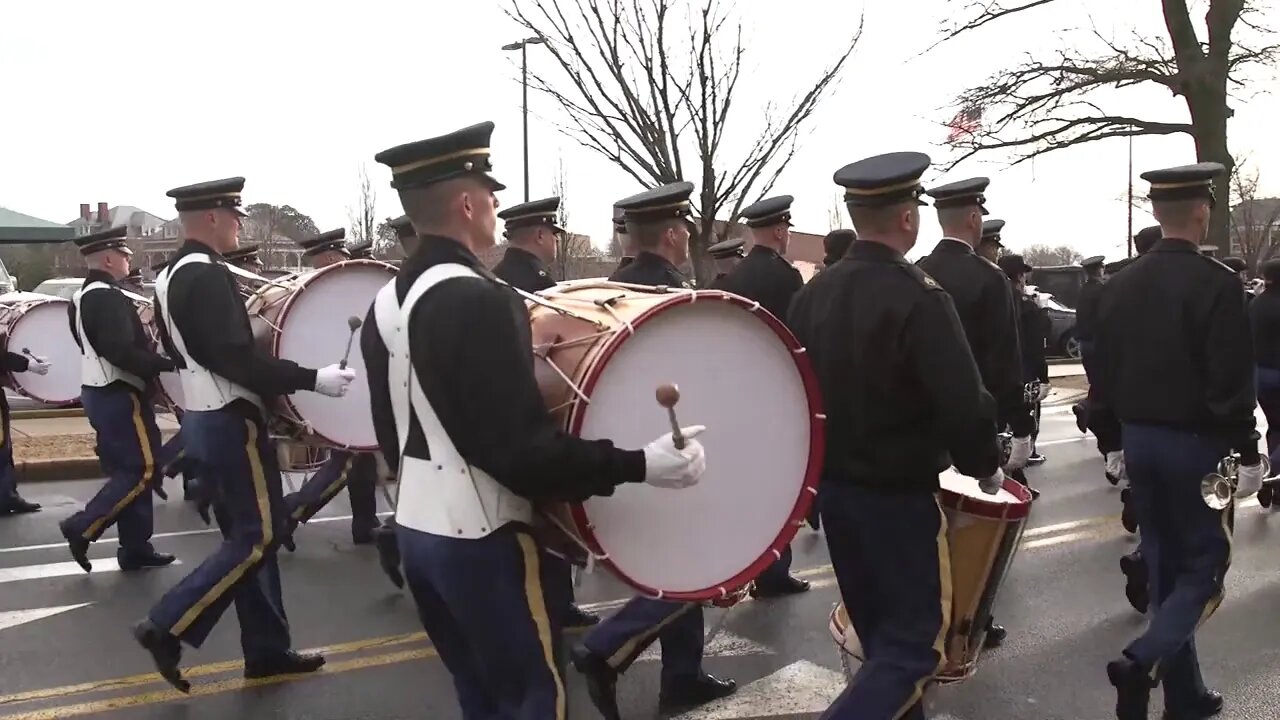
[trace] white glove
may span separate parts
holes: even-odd
[[[1251,465],[1238,467],[1237,484],[1235,498],[1246,498],[1257,493],[1261,489],[1263,480],[1263,468],[1261,462]]]
[[[1012,441],[1010,458],[1003,468],[1007,470],[1017,470],[1026,467],[1031,454],[1031,439],[1029,436],[1022,438],[1016,438]]]
[[[1002,470],[997,468],[996,472],[991,476],[984,478],[978,478],[980,490],[985,493],[991,495],[997,494],[1002,488],[1005,480],[1005,476]]]
[[[334,364],[316,370],[316,381],[314,391],[321,394],[332,397],[341,397],[345,395],[349,385],[355,378],[355,371],[349,368],[340,368],[338,364]]]
[[[50,366],[46,358],[37,355],[34,359],[29,358],[27,371],[43,376],[49,374]]]
[[[1049,394],[1051,389],[1051,385],[1048,382],[1039,384],[1039,389],[1036,401],[1041,402],[1045,400]]]
[[[1105,459],[1105,471],[1118,480],[1120,484],[1127,484],[1128,480],[1127,471],[1123,451],[1111,451],[1106,454]]]
[[[686,441],[684,449],[676,449],[671,432],[661,436],[644,448],[646,466],[645,483],[656,487],[674,489],[685,488],[696,484],[706,468],[705,451],[701,444],[694,439],[707,428],[699,425],[681,428],[681,432]]]

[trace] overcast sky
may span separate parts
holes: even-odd
[[[522,200],[519,56],[499,49],[525,34],[501,13],[499,0],[318,2],[226,0],[211,4],[160,0],[46,0],[0,5],[2,91],[0,117],[0,206],[63,223],[77,216],[79,203],[131,204],[168,218],[175,214],[164,192],[173,186],[233,175],[247,176],[246,202],[289,204],[312,216],[323,230],[348,224],[348,208],[357,201],[357,169],[365,162],[377,189],[379,218],[401,214],[386,168],[371,162],[376,151],[487,119],[498,124],[493,143],[495,172],[510,188],[499,197],[506,206]],[[1158,3],[1066,2],[1060,9],[1006,22],[920,56],[936,37],[939,21],[960,0],[866,0],[864,35],[838,89],[818,110],[776,192],[796,195],[796,229],[825,234],[836,194],[831,174],[843,164],[883,151],[920,150],[946,161],[946,108],[956,92],[1019,60],[1023,52],[1081,40],[1061,30],[1092,24],[1105,34],[1128,34],[1134,27],[1161,32]],[[1123,255],[1126,224],[1127,144],[1119,140],[1058,153],[1009,169],[1001,156],[965,162],[944,179],[988,175],[991,216],[1007,219],[1006,244],[1015,248],[1038,242],[1074,244],[1083,254]],[[735,13],[744,20],[748,46],[744,99],[789,101],[837,52],[865,9],[856,2],[737,0]],[[571,230],[607,239],[613,201],[642,189],[630,177],[558,134],[552,121],[561,118],[549,101],[532,95],[530,196],[550,196],[558,163],[566,167]],[[1277,86],[1274,75],[1259,78],[1233,102],[1230,148],[1262,170],[1263,189],[1280,194],[1279,99],[1262,91]],[[1191,138],[1140,138],[1135,144],[1135,177],[1145,169],[1195,161]],[[1186,106],[1162,91],[1116,98],[1107,109],[1182,122]],[[941,234],[929,215],[916,254],[928,250]],[[531,47],[531,68],[552,70],[544,49]],[[736,132],[748,135],[753,119],[747,110],[734,117]],[[1139,211],[1135,229],[1151,220]]]

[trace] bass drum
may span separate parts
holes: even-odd
[[[46,404],[64,406],[78,402],[81,391],[81,353],[69,326],[69,309],[73,303],[66,299],[29,293],[11,293],[0,297],[0,350],[27,357],[40,357],[50,363],[49,372],[43,376],[28,372],[4,373],[2,384],[28,398]]]
[[[258,288],[245,302],[258,343],[274,357],[293,361],[305,367],[318,368],[339,362],[348,351],[348,366],[362,379],[366,376],[363,357],[358,345],[359,330],[351,331],[352,318],[362,323],[379,290],[395,277],[396,271],[390,264],[369,260],[350,260],[298,275],[282,277]],[[377,450],[367,381],[353,382],[344,398],[333,398],[305,391],[280,398],[276,415],[288,431],[287,435],[305,443],[358,451]]]
[[[547,406],[568,432],[586,438],[610,438],[622,447],[639,448],[670,429],[667,413],[654,399],[657,386],[675,382],[682,394],[676,411],[681,422],[709,426],[701,441],[708,454],[707,471],[695,487],[674,491],[638,484],[619,487],[613,495],[541,508],[565,539],[555,547],[580,564],[591,555],[627,583],[646,595],[684,601],[730,603],[786,548],[803,523],[815,495],[822,461],[824,432],[817,383],[802,349],[786,327],[754,303],[721,291],[670,290],[590,280],[560,284],[541,293],[546,304],[530,303],[536,375]]]

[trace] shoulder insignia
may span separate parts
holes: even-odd
[[[998,265],[985,257],[982,256],[975,253],[974,256],[978,258],[990,268],[999,271],[1003,273]]]
[[[548,273],[544,270],[539,270],[537,274],[541,277],[546,277]]]
[[[941,285],[929,275],[921,270],[921,280],[925,286],[931,289],[941,289]]]
[[[688,289],[692,289],[693,285],[690,282],[686,281],[681,281],[681,287]]]
[[[1236,271],[1227,266],[1218,259],[1210,256],[1201,254],[1199,257],[1220,269],[1228,272],[1234,275]]]

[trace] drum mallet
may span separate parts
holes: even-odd
[[[686,441],[680,430],[680,426],[677,420],[674,409],[680,398],[680,392],[675,384],[668,383],[659,386],[656,391],[656,400],[662,407],[666,408],[672,431],[673,443],[676,449],[684,449]]]
[[[354,316],[350,316],[347,322],[350,332],[344,356],[339,365],[340,369],[346,369],[355,334],[362,326],[362,320],[358,317]]]

